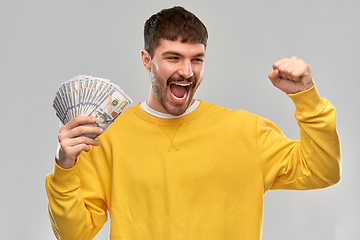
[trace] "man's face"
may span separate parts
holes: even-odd
[[[154,51],[154,55],[151,61],[151,69],[150,73],[152,86],[147,104],[152,108],[158,111],[175,115],[182,115],[193,101],[193,97],[196,90],[200,84],[203,76],[204,66],[204,53],[205,49],[203,44],[199,43],[183,43],[179,40],[175,41],[161,39],[158,46]]]

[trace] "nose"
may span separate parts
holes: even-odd
[[[178,74],[181,76],[183,76],[185,78],[189,78],[193,76],[194,74],[192,67],[192,65],[190,61],[184,61],[181,65],[178,70]]]

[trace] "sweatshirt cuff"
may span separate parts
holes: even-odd
[[[293,94],[288,94],[288,95],[292,100],[296,108],[295,115],[300,117],[301,116],[306,116],[311,115],[321,110],[324,106],[324,105],[314,84],[311,88],[302,92],[297,93]]]
[[[57,188],[64,189],[71,189],[78,186],[81,183],[76,174],[78,164],[75,164],[73,168],[67,169],[61,168],[57,163],[55,157],[54,159],[54,163],[55,161],[53,173],[50,176],[52,184]]]

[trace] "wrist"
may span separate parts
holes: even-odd
[[[315,83],[311,88],[304,91],[293,94],[288,94],[288,95],[292,100],[296,108],[295,115],[297,117],[308,116],[313,114],[317,112],[321,109],[323,108],[323,102],[316,88]]]
[[[55,156],[55,161],[58,166],[63,169],[70,169],[74,167],[76,163],[76,159],[73,161],[61,161],[56,157]]]

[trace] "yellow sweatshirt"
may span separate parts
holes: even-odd
[[[234,111],[202,101],[196,110],[185,116],[174,119],[160,119],[146,113],[137,105],[125,111],[98,139],[102,143],[97,147],[92,147],[89,153],[82,153],[73,169],[64,170],[55,164],[53,173],[47,176],[46,185],[49,201],[49,213],[55,235],[60,239],[92,239],[107,220],[107,211],[111,217],[110,239],[179,240],[210,240],[214,239],[223,240],[238,239],[261,240],[263,212],[263,196],[268,189],[311,189],[327,187],[338,182],[340,178],[340,147],[335,125],[335,108],[326,100],[320,98],[314,87],[306,92],[290,95],[296,107],[295,116],[301,129],[301,141],[287,139],[273,123],[257,115],[241,110]]]

